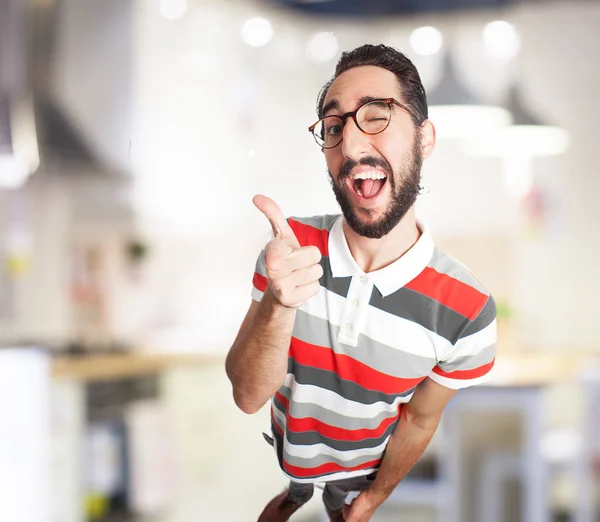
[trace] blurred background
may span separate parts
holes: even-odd
[[[23,522],[141,522],[252,521],[286,482],[260,432],[269,430],[269,406],[248,417],[234,407],[223,360],[248,306],[255,261],[271,229],[250,201],[256,192],[276,199],[287,216],[337,213],[323,157],[306,128],[316,120],[316,97],[343,52],[365,43],[385,43],[406,52],[422,74],[439,140],[433,157],[425,162],[418,212],[440,246],[466,264],[494,294],[500,311],[497,367],[490,385],[457,393],[425,455],[373,520],[388,522],[598,521],[600,469],[599,310],[600,205],[597,130],[600,119],[600,2],[561,0],[0,0],[0,520]],[[314,522],[325,521],[318,493],[293,519]]]

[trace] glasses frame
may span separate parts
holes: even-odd
[[[414,121],[418,121],[416,117],[410,109],[405,105],[399,102],[394,98],[371,99],[359,106],[356,110],[340,115],[329,115],[322,118],[308,128],[308,130],[313,136],[318,145],[323,149],[331,149],[337,147],[343,140],[343,132],[340,136],[340,141],[334,145],[326,147],[317,140],[314,130],[318,125],[328,118],[335,117],[342,119],[342,129],[344,128],[347,122],[348,118],[352,118],[360,131],[368,135],[376,135],[382,133],[388,128],[391,121],[391,111],[392,105],[396,105],[410,114]],[[385,102],[390,110],[390,118],[386,126],[382,130],[372,133],[366,131],[361,128],[356,117],[357,113],[366,105],[378,102]]]

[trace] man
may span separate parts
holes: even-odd
[[[285,219],[277,204],[261,194],[252,200],[272,225],[274,236],[260,255],[254,277],[253,300],[225,363],[236,403],[245,413],[255,413],[271,398],[272,439],[282,470],[290,480],[289,488],[271,500],[259,518],[259,522],[284,522],[312,496],[314,483],[325,483],[323,498],[330,521],[367,522],[421,456],[436,429],[445,406],[458,389],[481,382],[493,366],[496,336],[495,305],[492,297],[464,266],[437,249],[427,229],[416,219],[414,205],[420,190],[422,160],[432,154],[436,132],[427,117],[427,101],[417,70],[406,56],[390,47],[365,45],[342,55],[332,80],[323,88],[318,100],[318,122],[309,128],[325,156],[332,187],[343,215]]]

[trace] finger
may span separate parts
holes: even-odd
[[[279,206],[271,199],[261,194],[254,196],[253,201],[254,205],[265,215],[271,224],[274,236],[282,239],[293,248],[298,248],[300,245]]]
[[[318,264],[317,264],[292,272],[286,279],[286,283],[290,285],[290,287],[296,287],[304,285],[313,283],[314,282],[318,282],[323,273],[322,267]]]
[[[312,283],[296,287],[294,297],[295,304],[289,306],[298,307],[303,305],[306,301],[317,294],[320,290],[321,286],[318,281]]]
[[[311,266],[319,263],[321,259],[321,254],[317,246],[307,246],[305,247],[301,247],[292,251],[287,257],[286,262],[287,267],[291,270],[297,270]]]
[[[288,267],[288,257],[295,251],[280,238],[275,238],[266,245],[264,254],[265,256],[265,263],[269,269],[277,272],[283,270],[291,271],[294,269]]]

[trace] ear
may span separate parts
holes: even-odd
[[[432,153],[435,146],[436,138],[436,131],[434,125],[429,119],[424,121],[421,125],[420,129],[421,133],[421,145],[422,155],[424,159],[429,157]]]

